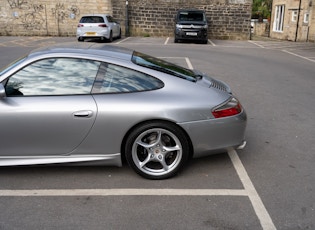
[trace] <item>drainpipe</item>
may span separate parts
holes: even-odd
[[[295,43],[297,40],[299,26],[300,15],[301,7],[301,1],[303,0],[299,0],[298,16],[297,21],[296,31],[295,38]]]
[[[125,36],[128,37],[129,35],[129,22],[128,7],[128,0],[126,0],[126,12],[125,27]]]

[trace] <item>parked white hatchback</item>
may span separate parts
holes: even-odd
[[[100,39],[104,41],[106,40],[112,42],[114,38],[120,38],[121,36],[121,28],[119,22],[116,21],[111,15],[105,14],[93,14],[91,15],[85,15],[81,18],[79,23],[77,27],[77,37],[78,41],[83,41],[86,39]]]

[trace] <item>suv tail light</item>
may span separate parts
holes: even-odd
[[[78,27],[84,27],[84,25],[82,24],[78,24],[77,28]]]
[[[220,118],[232,116],[239,114],[242,110],[242,107],[238,100],[235,98],[233,98],[225,104],[220,106],[220,107],[215,108],[212,112],[213,116],[216,118]]]
[[[105,24],[100,24],[97,26],[102,27],[107,27],[107,25]]]

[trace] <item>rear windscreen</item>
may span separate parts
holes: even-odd
[[[197,81],[197,77],[193,70],[182,67],[166,61],[161,59],[150,56],[136,51],[134,51],[133,54],[132,58],[132,62],[138,65],[151,69],[155,70],[175,76],[190,81],[195,82]]]
[[[205,18],[203,13],[201,12],[180,12],[179,15],[179,20],[182,21],[205,21]]]
[[[84,16],[86,17],[82,17],[80,21],[80,23],[104,23],[104,21],[103,17],[97,16]]]

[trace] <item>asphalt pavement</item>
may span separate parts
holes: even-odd
[[[241,229],[290,229],[315,229],[315,174],[313,169],[315,162],[315,124],[313,119],[315,112],[315,44],[284,41],[235,41],[209,40],[208,45],[189,43],[173,43],[173,38],[159,38],[129,37],[116,40],[111,44],[130,48],[177,63],[186,67],[198,69],[228,83],[247,111],[248,121],[246,136],[248,144],[244,150],[230,150],[226,153],[193,160],[187,168],[177,176],[168,180],[156,181],[147,180],[138,176],[125,164],[122,168],[110,167],[64,167],[60,166],[40,167],[0,167],[0,229],[168,229]],[[0,37],[0,68],[37,47],[71,41],[77,42],[75,37]]]

